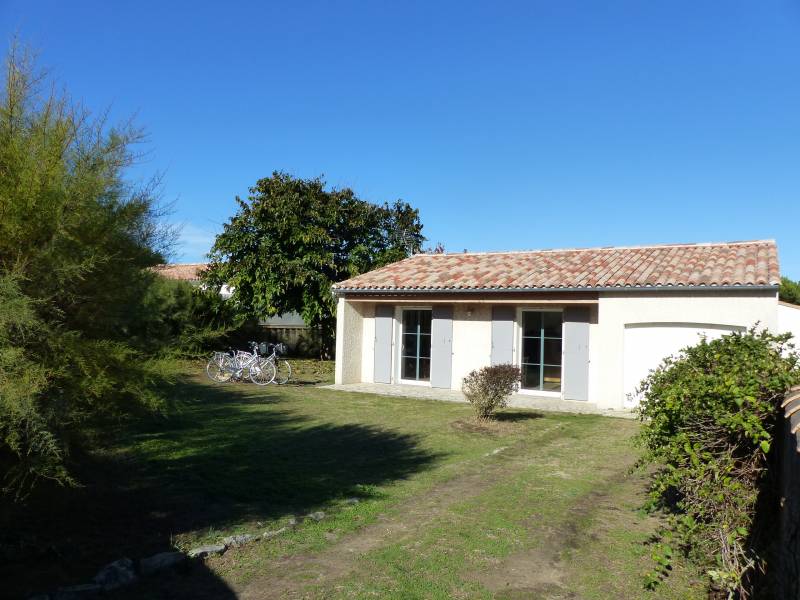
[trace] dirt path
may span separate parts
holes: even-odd
[[[262,600],[276,598],[304,598],[308,594],[302,590],[308,586],[321,586],[346,576],[357,568],[361,556],[389,542],[412,538],[431,524],[452,505],[474,497],[526,467],[532,447],[541,447],[558,440],[560,428],[555,424],[537,436],[491,453],[473,465],[468,472],[434,486],[422,496],[415,496],[394,509],[393,515],[357,531],[317,554],[290,556],[271,564],[270,574],[255,578],[236,593],[242,600]]]
[[[498,599],[537,598],[552,600],[572,599],[578,597],[568,589],[569,569],[564,560],[565,552],[579,549],[587,537],[595,534],[583,526],[587,519],[602,520],[603,513],[620,510],[611,500],[615,490],[622,485],[639,486],[640,480],[628,472],[635,460],[631,459],[628,464],[617,465],[602,485],[581,497],[570,506],[563,520],[548,527],[531,524],[531,529],[541,529],[541,545],[515,553],[496,564],[493,569],[479,574],[476,579]]]

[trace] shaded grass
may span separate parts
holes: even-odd
[[[475,424],[469,405],[339,392],[309,386],[330,380],[329,365],[296,364],[297,385],[260,388],[248,384],[212,385],[197,374],[199,364],[187,364],[194,372],[173,387],[174,413],[167,419],[147,419],[122,432],[104,454],[93,456],[81,478],[87,486],[80,490],[45,489],[23,510],[6,511],[1,518],[5,545],[27,539],[47,556],[18,554],[0,567],[10,598],[88,579],[99,566],[124,555],[137,558],[175,546],[185,548],[238,532],[259,532],[280,527],[288,517],[323,509],[328,517],[320,523],[308,522],[271,542],[255,544],[130,591],[130,598],[234,598],[237,590],[258,590],[260,578],[281,575],[283,561],[339,552],[336,547],[383,520],[409,520],[408,536],[373,547],[342,576],[323,584],[298,576],[296,588],[321,597],[491,597],[500,593],[489,574],[511,572],[516,560],[531,570],[556,569],[556,583],[540,582],[539,597],[558,597],[563,592],[587,598],[628,597],[692,597],[698,585],[688,575],[675,577],[656,596],[642,592],[642,575],[649,567],[646,540],[657,524],[638,511],[644,479],[626,476],[635,454],[627,441],[636,429],[636,423],[594,416],[547,414],[508,409],[496,424]],[[457,500],[443,507],[429,501],[437,492],[467,480],[479,483],[450,494]],[[526,591],[529,582],[516,582],[508,589]],[[362,500],[354,506],[343,501],[350,496]]]

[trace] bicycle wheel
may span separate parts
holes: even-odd
[[[292,372],[290,363],[286,360],[279,360],[275,366],[276,370],[275,383],[282,385],[287,383],[291,379]]]
[[[223,354],[215,354],[209,361],[206,367],[206,374],[211,380],[217,383],[225,383],[231,379],[232,373],[229,368],[230,357]]]
[[[249,375],[252,382],[257,385],[268,385],[275,379],[276,373],[275,367],[271,361],[263,359],[250,366],[249,371]]]

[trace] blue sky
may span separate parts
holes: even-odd
[[[363,198],[378,202],[402,198],[419,208],[430,245],[441,240],[450,251],[540,248],[776,238],[784,274],[800,279],[800,3],[788,0],[683,2],[568,1],[484,2],[89,2],[0,0],[0,33],[7,42],[15,34],[40,51],[40,60],[76,98],[99,110],[111,106],[113,118],[135,117],[149,131],[148,156],[131,174],[138,179],[162,171],[164,200],[175,200],[174,222],[184,224],[180,261],[201,260],[215,234],[235,210],[234,197],[276,169],[305,177],[323,174],[331,186],[351,186]]]

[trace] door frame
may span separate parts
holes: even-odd
[[[403,311],[420,310],[427,310],[432,312],[432,305],[401,305],[396,307],[395,314],[395,321],[393,346],[395,350],[393,358],[394,366],[393,380],[399,384],[406,385],[413,385],[425,387],[431,387],[430,378],[426,381],[412,380],[402,378],[402,338],[403,316]]]
[[[517,308],[515,323],[514,348],[514,364],[521,369],[522,351],[522,318],[524,312],[556,312],[561,313],[562,317],[561,321],[561,337],[562,343],[560,371],[561,383],[559,391],[535,390],[521,388],[521,381],[518,393],[526,395],[555,398],[563,399],[564,357],[564,319],[563,315],[564,311],[563,307],[538,307],[522,306]]]

